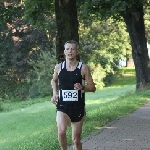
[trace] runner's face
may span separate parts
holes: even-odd
[[[72,43],[67,43],[65,46],[64,55],[65,53],[66,59],[75,59],[79,52],[77,49],[76,44]]]

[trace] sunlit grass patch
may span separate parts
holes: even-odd
[[[7,149],[12,150],[24,150],[29,149],[27,150],[41,149],[45,149],[45,147],[50,147],[55,145],[57,138],[57,134],[53,134],[58,132],[57,131],[55,117],[56,113],[55,108],[56,107],[49,102],[43,102],[45,103],[41,103],[35,104],[26,108],[22,108],[9,112],[0,113],[0,119],[4,120],[0,122],[0,129],[1,127],[0,134],[1,134],[0,139],[0,149],[4,150],[7,146]],[[43,141],[47,141],[46,143]],[[58,142],[56,145],[58,146]]]

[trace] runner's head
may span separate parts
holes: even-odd
[[[73,44],[77,45],[76,46],[76,49],[79,50],[79,44],[74,40],[70,40],[68,41],[64,44],[64,48],[66,48],[66,46],[68,43]]]
[[[71,60],[76,59],[76,58],[79,53],[79,45],[76,41],[72,40],[69,41],[67,41],[64,45],[65,50],[64,48],[64,53],[66,57],[66,59],[67,59]]]

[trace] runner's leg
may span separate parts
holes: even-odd
[[[73,150],[82,150],[81,135],[82,131],[82,127],[84,119],[84,116],[81,121],[77,122],[73,122],[71,123],[72,129],[72,138],[74,145]]]
[[[67,126],[70,121],[70,119],[68,115],[60,111],[57,111],[56,122],[57,122],[58,132],[58,138],[61,148],[61,150],[67,150],[67,139],[66,134]]]

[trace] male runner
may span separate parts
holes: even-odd
[[[54,71],[53,78],[51,82],[53,90],[53,96],[51,100],[53,104],[56,104],[56,108],[57,112],[56,119],[58,130],[58,139],[60,144],[61,150],[67,150],[67,143],[66,132],[68,124],[71,122],[72,130],[72,138],[74,145],[74,150],[82,150],[81,137],[83,121],[85,113],[85,99],[84,92],[95,92],[96,89],[89,69],[87,65],[82,63],[82,62],[77,61],[76,57],[79,53],[79,46],[77,42],[73,40],[72,40],[65,42],[64,49],[65,47],[64,52],[66,59],[65,61],[56,65]],[[86,84],[85,86],[85,82],[86,80]]]

